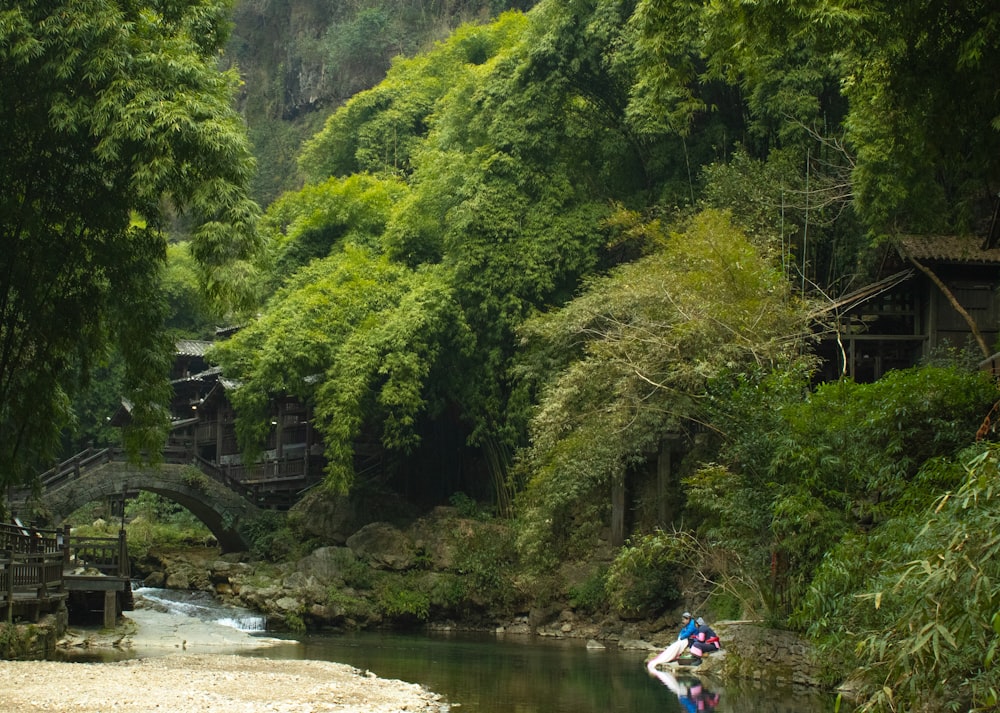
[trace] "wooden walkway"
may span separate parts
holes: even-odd
[[[72,596],[82,602],[100,597],[104,627],[114,627],[119,611],[131,609],[132,601],[130,569],[125,531],[113,538],[73,537],[68,527],[62,530],[43,530],[16,523],[0,525],[0,607],[6,608],[6,621],[11,624],[16,617],[36,622],[41,614],[52,612]]]

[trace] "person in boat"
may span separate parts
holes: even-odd
[[[682,627],[679,633],[677,640],[648,662],[646,667],[653,672],[660,663],[667,663],[676,659],[687,647],[691,637],[696,633],[697,625],[690,612],[684,612],[682,616]]]
[[[689,640],[690,653],[696,657],[696,664],[699,663],[704,655],[710,653],[721,650],[721,646],[719,638],[715,632],[710,628],[702,617],[696,618],[696,630]]]

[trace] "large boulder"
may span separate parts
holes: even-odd
[[[325,585],[342,583],[344,579],[344,569],[357,561],[357,556],[353,550],[347,547],[321,547],[298,561],[295,566],[296,571],[313,577],[319,582]]]
[[[426,561],[430,568],[436,571],[446,571],[454,566],[456,551],[463,533],[466,537],[472,532],[468,522],[460,519],[456,508],[441,506],[436,508],[427,516],[419,519],[408,528],[407,533],[415,549]]]
[[[376,568],[400,571],[411,568],[416,560],[416,553],[413,543],[404,533],[389,523],[376,522],[366,525],[348,538],[347,545],[358,557],[368,561]]]
[[[320,489],[314,489],[305,495],[289,512],[289,524],[308,535],[330,543],[343,544],[351,533],[362,525],[355,508],[347,496],[331,494]]]

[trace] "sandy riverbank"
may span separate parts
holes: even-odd
[[[129,611],[116,633],[74,632],[67,637],[63,646],[90,648],[111,646],[133,651],[139,658],[112,663],[71,663],[47,661],[0,662],[0,711],[78,713],[164,713],[203,713],[208,710],[247,713],[410,713],[448,710],[439,697],[414,684],[377,678],[346,665],[316,661],[278,660],[240,656],[233,652],[261,646],[296,646],[292,641],[254,637],[224,626],[148,610]]]

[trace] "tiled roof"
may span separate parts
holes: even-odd
[[[184,356],[204,356],[207,350],[213,343],[209,341],[189,340],[178,340],[175,346],[177,355]]]
[[[897,237],[896,245],[903,258],[913,258],[920,261],[930,261],[957,264],[968,263],[991,264],[1000,264],[1000,248],[982,249],[983,239],[975,236],[941,235],[909,235]]]

